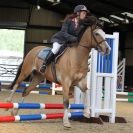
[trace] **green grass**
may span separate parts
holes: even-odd
[[[21,54],[22,55],[23,55],[24,45],[24,40],[25,32],[24,30],[20,30],[4,29],[0,29],[0,51],[6,50],[7,51],[17,52]]]

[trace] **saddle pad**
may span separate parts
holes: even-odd
[[[39,56],[37,57],[43,60],[45,60],[45,59],[47,55],[51,49],[52,48],[45,48],[43,49],[39,52],[37,56]]]

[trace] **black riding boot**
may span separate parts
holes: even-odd
[[[41,68],[40,67],[40,72],[43,73],[44,73],[47,66],[52,60],[54,56],[54,53],[51,51],[49,51],[49,52],[45,59],[45,63],[44,61],[43,64]]]

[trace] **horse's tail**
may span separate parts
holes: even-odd
[[[23,61],[19,66],[16,76],[14,80],[10,86],[9,89],[13,89],[14,84],[15,86],[16,81],[18,78],[20,74],[23,63]]]

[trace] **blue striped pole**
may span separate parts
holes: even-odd
[[[24,121],[37,120],[52,119],[56,119],[63,118],[64,114],[62,113],[57,113],[55,114],[34,114],[24,115],[10,116],[0,116],[0,122],[9,122],[20,121]],[[83,118],[83,112],[72,112],[68,114],[68,117],[73,119],[76,118]]]
[[[49,92],[36,91],[32,91],[29,93],[34,94],[49,94]],[[24,90],[20,89],[19,89],[14,92],[18,93],[23,93]],[[13,90],[3,89],[0,91],[11,91]]]
[[[34,94],[50,94],[48,92],[44,92],[36,91],[32,91],[29,93]],[[23,90],[19,89],[19,90],[14,91],[18,93],[23,93]]]
[[[51,85],[49,84],[40,84],[36,86],[37,88],[44,89],[50,89],[51,87]],[[22,83],[18,85],[21,87],[28,87],[30,85],[27,83]]]
[[[37,103],[0,103],[0,108],[9,108],[24,109],[63,109],[64,107],[64,105],[62,104],[51,104]],[[70,104],[69,107],[69,109],[84,109],[84,105],[82,104]]]

